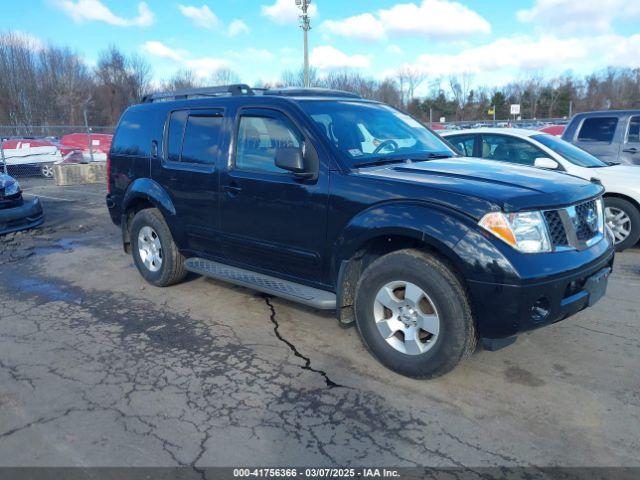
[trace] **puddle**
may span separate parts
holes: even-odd
[[[38,295],[46,298],[51,301],[61,301],[77,303],[81,303],[81,297],[70,292],[64,290],[52,283],[35,278],[23,278],[12,282],[12,286],[22,291]]]
[[[77,244],[75,240],[64,238],[53,241],[52,243],[41,246],[34,247],[33,252],[37,255],[46,255],[56,253],[72,251]]]

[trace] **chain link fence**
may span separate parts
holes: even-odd
[[[16,177],[38,176],[45,178],[53,178],[53,165],[61,163],[84,163],[106,161],[113,135],[114,127],[108,126],[71,126],[67,125],[53,126],[0,126],[0,170]]]

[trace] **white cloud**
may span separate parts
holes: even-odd
[[[294,0],[277,0],[272,5],[261,5],[261,14],[267,17],[274,22],[280,24],[287,24],[296,23],[298,20],[301,12],[295,4]],[[317,16],[317,7],[314,2],[309,7],[308,12],[311,17]]]
[[[143,27],[151,25],[154,21],[154,15],[145,2],[140,2],[137,7],[138,13],[137,17],[128,18],[122,17],[115,14],[105,5],[99,0],[78,0],[74,2],[73,0],[57,0],[56,5],[76,22],[79,23],[93,21],[101,21],[116,26],[128,27],[131,26],[139,26]]]
[[[188,54],[186,52],[173,49],[167,46],[159,41],[146,41],[142,46],[142,50],[146,53],[153,56],[170,59],[178,62],[182,62]]]
[[[234,19],[229,25],[227,29],[227,34],[229,37],[233,37],[237,36],[241,34],[248,34],[250,30],[246,23],[239,19]]]
[[[525,23],[536,23],[547,30],[551,29],[566,33],[581,31],[592,33],[600,33],[609,31],[614,20],[627,20],[640,16],[640,2],[636,0],[608,0],[604,2],[600,0],[536,0],[532,8],[518,11],[517,16],[518,20]]]
[[[419,36],[442,39],[461,38],[476,34],[487,34],[491,32],[491,27],[487,20],[474,11],[458,2],[447,0],[422,0],[421,4],[411,3],[397,4],[388,9],[381,9],[374,13],[366,13],[337,21],[333,20],[327,20],[321,24],[321,29],[331,34],[368,40],[374,40],[383,39],[393,35]]]
[[[395,55],[402,55],[404,52],[400,46],[393,44],[391,44],[386,47],[385,51],[388,53]]]
[[[331,46],[320,46],[313,49],[310,55],[310,63],[315,67],[322,70],[341,68],[367,68],[371,65],[371,60],[370,56],[360,55],[348,55],[341,51]]]
[[[356,16],[350,17],[340,21],[329,20],[325,21],[321,24],[321,29],[329,33],[336,35],[356,38],[364,40],[377,40],[385,37],[385,29],[382,23],[371,13],[366,13]]]
[[[174,49],[158,41],[147,41],[141,47],[144,52],[155,57],[167,59],[177,64],[182,68],[193,70],[196,76],[200,78],[205,78],[222,69],[229,68],[229,62],[223,59],[212,57],[193,57],[189,52],[182,50]]]
[[[640,66],[640,33],[629,37],[611,34],[589,37],[578,37],[564,38],[548,35],[535,38],[527,36],[504,37],[487,44],[468,48],[454,54],[421,54],[412,65],[430,77],[445,77],[450,75],[471,74],[497,79],[498,83],[505,83],[518,74],[535,71],[556,74],[571,69],[588,72],[612,66],[636,68]],[[383,76],[394,76],[396,70],[385,71]]]
[[[42,51],[46,46],[45,42],[38,37],[30,33],[19,30],[14,30],[0,34],[0,43],[12,46],[24,47],[35,52]]]
[[[207,5],[203,5],[200,7],[183,5],[179,3],[178,7],[182,14],[193,22],[197,26],[202,28],[211,29],[220,27],[221,23],[217,16],[213,13]]]

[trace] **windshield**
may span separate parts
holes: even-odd
[[[299,104],[311,117],[328,139],[342,152],[350,167],[404,160],[421,160],[443,156],[450,157],[456,155],[440,138],[411,117],[387,105],[371,103],[347,101],[304,101]]]
[[[608,164],[602,161],[585,151],[563,140],[551,135],[545,134],[531,136],[532,138],[554,151],[572,163],[579,166],[589,168],[596,168],[609,166]]]

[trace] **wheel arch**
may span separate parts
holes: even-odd
[[[631,196],[627,195],[623,193],[613,192],[605,192],[604,196],[605,200],[607,198],[617,198],[628,201],[629,202],[636,207],[639,212],[640,212],[640,202],[639,202]]]
[[[444,209],[405,203],[373,208],[357,217],[345,228],[334,250],[335,254],[333,265],[337,300],[336,314],[341,324],[346,325],[352,324],[354,319],[353,306],[358,279],[365,268],[380,256],[396,251],[409,248],[424,250],[436,255],[448,265],[464,286],[463,264],[454,250],[455,245],[467,233],[468,228],[459,216]],[[364,231],[362,226],[376,223],[375,227]]]
[[[175,208],[167,192],[156,182],[151,179],[145,178],[141,178],[133,182],[126,191],[123,201],[121,226],[122,230],[123,246],[125,252],[130,253],[131,249],[130,227],[133,217],[141,210],[149,208],[156,208],[161,212],[171,229],[171,222],[168,220],[176,214]]]

